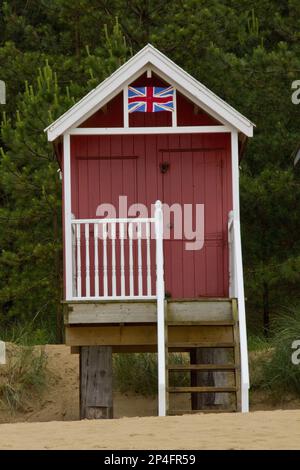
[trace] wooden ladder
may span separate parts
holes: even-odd
[[[209,326],[212,328],[215,326],[223,326],[231,329],[232,338],[232,342],[203,342],[199,337],[199,342],[171,344],[173,349],[192,352],[202,348],[225,349],[231,352],[233,360],[225,363],[205,363],[173,364],[169,362],[170,355],[168,352],[168,344],[166,341],[166,352],[167,402],[167,406],[169,403],[169,394],[182,394],[186,393],[191,394],[205,393],[207,394],[224,393],[234,395],[233,403],[229,406],[219,405],[214,405],[199,409],[174,410],[170,410],[168,405],[168,415],[199,413],[206,413],[235,412],[241,410],[240,368],[240,347],[239,342],[238,319],[237,304],[235,299],[232,299],[232,320],[213,322],[203,321],[193,322],[193,325],[202,326]],[[228,378],[230,373],[235,377],[232,385],[220,386],[215,385],[201,386],[192,383],[192,376],[197,379],[198,373],[212,372],[225,372]],[[190,386],[169,386],[170,376],[173,372],[178,373],[190,373]],[[172,326],[180,326],[179,323],[171,322]],[[168,322],[166,331],[170,325]],[[184,326],[184,321],[180,323]]]

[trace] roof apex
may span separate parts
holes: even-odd
[[[102,102],[115,91],[120,89],[140,72],[149,64],[155,69],[156,73],[161,74],[164,79],[168,80],[183,93],[195,102],[207,112],[212,114],[222,122],[229,125],[250,138],[253,134],[253,130],[254,124],[223,100],[194,78],[157,49],[152,44],[147,44],[137,53],[79,101],[45,129],[48,135],[48,140],[53,141],[73,127],[76,127],[85,116],[89,116],[94,112],[101,107]]]

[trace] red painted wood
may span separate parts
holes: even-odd
[[[118,95],[109,102],[103,108],[99,110],[88,119],[82,123],[80,127],[123,127],[123,93],[119,93]]]
[[[230,145],[230,137],[225,134],[215,134],[207,135],[194,134],[190,135],[72,136],[71,143],[72,211],[76,218],[95,218],[99,203],[112,203],[118,207],[118,197],[125,194],[128,198],[128,204],[143,203],[149,208],[158,199],[169,204],[192,204],[194,216],[196,203],[205,203],[205,247],[199,251],[185,251],[185,236],[178,240],[165,241],[165,261],[166,291],[174,298],[193,298],[209,296],[228,296],[228,266],[227,221],[228,213],[232,208]],[[168,172],[162,174],[160,168],[162,161],[170,164]],[[125,264],[128,269],[128,244],[125,244]],[[143,259],[146,260],[146,251],[143,247]],[[135,291],[137,294],[137,278],[135,278]],[[83,264],[86,255],[82,252]],[[154,268],[154,253],[151,260]],[[120,285],[118,281],[118,292],[120,295]],[[146,287],[146,278],[142,280]],[[94,288],[92,280],[92,294]]]

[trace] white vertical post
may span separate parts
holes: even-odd
[[[138,240],[138,295],[141,296],[143,295],[143,277],[142,258],[142,232],[141,223],[138,223],[138,228],[137,232]]]
[[[151,250],[150,243],[150,232],[151,234],[150,228],[150,224],[148,221],[146,224],[146,234],[147,254],[147,295],[150,296],[151,296],[151,255],[150,248]]]
[[[232,180],[233,202],[233,206],[234,218],[238,220],[240,219],[240,212],[239,189],[239,160],[238,137],[238,133],[235,129],[231,133],[231,152],[232,174]]]
[[[103,225],[103,273],[103,294],[106,298],[108,295],[108,285],[107,266],[107,234],[108,236],[107,229],[107,225],[105,222]]]
[[[130,222],[128,227],[129,243],[129,270],[130,292],[130,296],[134,296],[134,282],[133,253],[133,224],[131,223]]]
[[[81,284],[81,226],[78,222],[78,224],[76,224],[76,235],[77,255],[77,296],[81,298],[82,293]]]
[[[64,243],[65,265],[65,294],[66,300],[71,300],[73,297],[73,290],[72,288],[73,284],[72,261],[72,231],[71,196],[71,159],[70,136],[69,134],[64,134],[63,139],[63,173],[64,195]]]
[[[124,247],[124,238],[125,234],[124,227],[124,223],[121,222],[120,225],[120,258],[121,282],[121,296],[125,296],[125,266]]]
[[[72,289],[72,293],[73,297],[76,297],[77,296],[76,275],[76,229],[76,225],[72,223],[72,272],[73,278]]]
[[[175,88],[174,89],[173,103],[174,109],[172,112],[172,127],[177,127],[177,92]]]
[[[246,318],[245,308],[244,287],[243,277],[242,254],[241,244],[240,223],[239,189],[239,160],[238,137],[238,132],[234,129],[231,133],[232,174],[233,202],[233,230],[234,254],[235,260],[234,267],[234,271],[235,290],[237,294],[239,318],[240,348],[241,364],[241,404],[242,412],[249,412],[249,376],[248,353],[247,341]]]
[[[85,261],[86,267],[86,297],[90,297],[90,261],[89,242],[89,225],[87,222],[85,225],[85,239],[86,257]]]
[[[126,85],[123,89],[123,104],[124,128],[128,128],[129,126],[129,122],[128,103],[128,86]]]
[[[116,223],[112,222],[114,223],[111,223],[111,231],[112,249],[112,296],[115,297],[116,297]]]
[[[98,251],[98,224],[94,224],[94,287],[95,291],[94,293],[95,297],[99,297],[99,270]]]
[[[163,241],[163,218],[162,205],[160,201],[155,202],[155,222],[156,244],[156,285],[157,307],[157,336],[158,358],[158,402],[159,416],[166,416],[166,368],[165,345],[165,321],[164,302],[165,298],[164,275]]]

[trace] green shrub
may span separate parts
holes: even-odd
[[[13,347],[13,349],[9,348],[8,355],[8,363],[3,368],[3,372],[0,377],[0,400],[3,405],[12,411],[23,410],[27,403],[42,392],[46,385],[47,376],[46,371],[47,357],[45,352],[42,348],[38,351],[32,347]]]

